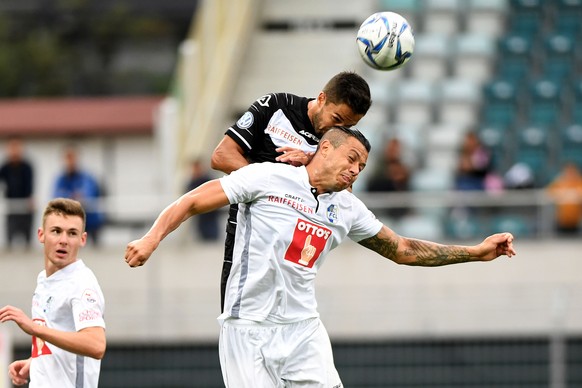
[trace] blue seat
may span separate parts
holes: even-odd
[[[532,37],[538,34],[541,25],[543,24],[545,15],[545,4],[544,0],[511,0],[510,3],[511,10],[508,31],[514,33],[525,35]]]
[[[572,106],[570,112],[571,112],[569,118],[571,122],[582,125],[582,101],[578,101],[580,102],[575,102]]]
[[[535,230],[532,226],[532,221],[523,216],[517,215],[507,214],[494,217],[491,223],[491,232],[494,233],[505,232],[509,232],[513,234],[515,238],[522,238],[533,237]]]
[[[484,97],[486,101],[491,102],[504,102],[513,103],[517,102],[517,98],[519,94],[519,91],[516,80],[501,78],[503,79],[496,79],[488,82],[484,84],[483,89]]]
[[[531,59],[525,56],[521,57],[517,56],[500,55],[497,61],[496,69],[496,73],[500,78],[513,81],[513,82],[518,83],[525,79],[529,76],[530,73]]]
[[[505,170],[509,162],[508,157],[510,153],[507,146],[514,143],[514,133],[509,126],[498,124],[490,124],[488,125],[483,125],[478,128],[477,133],[483,145],[485,145],[490,151],[492,155],[492,162],[493,168],[497,171]]]
[[[534,172],[536,185],[538,187],[543,187],[548,182],[548,174],[554,166],[552,142],[550,142],[549,128],[541,126],[528,126],[518,129],[518,148],[515,154],[515,162],[519,162],[527,164]]]
[[[510,0],[510,6],[514,11],[519,12],[528,11],[537,13],[541,13],[543,9],[545,1],[543,0]]]
[[[552,59],[551,57],[545,59],[541,66],[541,73],[543,77],[553,81],[560,82],[566,81],[568,79],[575,73],[575,64],[572,58],[558,58]]]
[[[570,10],[565,8],[556,16],[553,28],[555,32],[559,34],[563,34],[568,36],[573,37],[577,36],[582,30],[580,19],[581,15],[580,12],[574,9]]]
[[[529,87],[531,94],[531,98],[537,101],[549,102],[558,103],[562,101],[563,91],[562,84],[556,80],[551,79],[542,77],[532,80]]]
[[[533,102],[528,106],[528,110],[525,116],[525,118],[528,124],[532,125],[551,126],[555,126],[559,124],[562,116],[561,105],[557,103],[547,102]]]
[[[544,41],[544,49],[546,54],[553,58],[560,56],[571,57],[574,53],[576,47],[575,42],[573,36],[567,33],[563,32],[555,32],[545,36]]]
[[[447,218],[445,225],[445,233],[451,238],[458,240],[469,240],[478,239],[488,232],[482,226],[482,220],[478,220],[476,217],[469,215],[462,217],[456,217],[452,215]]]
[[[560,129],[560,133],[562,144],[562,150],[572,149],[579,150],[582,154],[582,124],[572,124],[564,126]]]
[[[528,125],[518,129],[518,137],[519,147],[522,149],[526,149],[547,150],[549,146],[549,133],[550,131],[548,127],[541,126],[537,125]]]
[[[575,102],[578,103],[582,103],[582,78],[578,78],[572,82],[572,87],[571,85],[572,90],[572,94]]]
[[[554,33],[544,37],[544,50],[541,51],[543,54],[541,69],[543,76],[557,81],[561,81],[570,77],[574,73],[575,53],[576,47],[574,37],[564,33]]]
[[[517,117],[517,111],[518,107],[513,103],[509,103],[501,102],[499,103],[490,103],[483,105],[481,113],[482,119],[482,123],[486,125],[492,125],[490,124],[509,126],[513,125],[516,121]]]
[[[531,59],[531,57],[533,46],[533,39],[529,37],[517,34],[507,34],[499,39],[498,46],[500,54],[502,58],[526,58]]]
[[[563,106],[562,102],[564,94],[561,83],[551,79],[545,78],[534,79],[530,84],[530,101],[527,107],[525,117],[529,124],[552,126],[559,124],[561,118]]]
[[[519,35],[530,38],[534,38],[538,34],[540,25],[543,23],[543,15],[527,12],[517,12],[511,14],[510,22],[508,28],[508,33]]]
[[[560,165],[568,161],[572,161],[578,164],[582,169],[582,124],[570,124],[560,128],[560,137],[561,143],[560,147],[559,160]]]
[[[528,166],[533,171],[534,184],[536,188],[541,188],[546,186],[549,182],[552,173],[556,168],[556,163],[550,160],[548,153],[543,150],[521,149],[518,150],[514,159],[516,163],[522,163]]]
[[[579,17],[582,13],[582,0],[555,0],[556,4],[558,8],[558,12],[560,16],[564,16],[572,14]]]
[[[513,133],[508,126],[499,124],[483,124],[478,128],[477,132],[481,141],[485,146],[490,147],[501,147],[505,144],[511,143],[513,139]]]

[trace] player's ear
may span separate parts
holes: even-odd
[[[330,141],[327,139],[321,139],[318,148],[318,153],[321,153],[323,157],[327,157],[328,154],[330,149],[331,145]]]
[[[325,92],[321,91],[318,96],[317,98],[317,102],[319,106],[321,106],[325,105],[327,97]]]
[[[86,244],[88,235],[86,231],[81,234],[81,247],[84,247]]]

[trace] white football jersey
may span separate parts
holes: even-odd
[[[80,259],[56,272],[47,278],[44,270],[38,275],[37,283],[32,302],[32,319],[38,324],[62,331],[75,332],[88,327],[106,327],[103,316],[104,310],[104,298],[100,287],[94,274]],[[73,388],[79,387],[88,388],[97,388],[100,370],[100,360],[74,354],[59,348],[34,336],[32,342],[30,377],[30,388],[46,387]]]
[[[314,285],[315,277],[324,260],[327,253],[336,247],[347,237],[357,241],[374,236],[380,231],[382,225],[360,200],[347,190],[314,196],[305,167],[296,167],[279,163],[255,163],[242,168],[221,179],[221,183],[230,203],[239,203],[238,221],[231,274],[228,281],[225,308],[220,320],[231,317],[279,323],[294,322],[318,316]]]

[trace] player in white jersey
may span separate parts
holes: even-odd
[[[22,310],[12,306],[6,306],[0,309],[0,322],[14,321],[24,332],[32,336],[31,358],[15,361],[9,367],[9,374],[13,384],[18,386],[26,384],[30,378],[29,388],[97,388],[100,370],[100,361],[104,355],[106,347],[105,324],[103,316],[104,306],[104,297],[95,275],[77,256],[79,249],[85,245],[87,236],[85,229],[85,213],[81,204],[76,200],[58,198],[49,202],[44,211],[42,225],[38,230],[38,239],[44,246],[44,259],[45,269],[38,275],[37,284],[32,301],[32,315],[30,319]]]
[[[365,166],[370,148],[369,142],[358,130],[333,126],[322,138],[313,159],[307,166],[297,167],[283,164],[263,163],[244,167],[225,177],[204,184],[183,196],[163,210],[150,230],[140,239],[129,243],[125,255],[126,262],[132,267],[143,265],[165,237],[191,216],[237,202],[241,203],[231,275],[227,284],[225,308],[219,319],[222,326],[219,348],[223,378],[227,387],[343,387],[335,368],[329,338],[319,318],[314,292],[314,279],[327,254],[347,237],[399,264],[426,266],[437,266],[472,261],[490,261],[501,255],[514,256],[513,237],[510,233],[501,233],[490,236],[476,246],[452,246],[402,237],[376,219],[361,201],[345,189],[351,186]]]
[[[271,93],[258,98],[239,119],[226,131],[225,135],[213,152],[211,159],[211,167],[228,174],[248,164],[266,162],[279,162],[292,164],[296,166],[307,164],[316,149],[322,135],[333,126],[344,126],[349,127],[357,124],[368,111],[372,103],[369,86],[363,77],[352,71],[343,71],[333,76],[324,86],[316,98],[303,97],[288,93]],[[233,260],[233,250],[235,242],[238,203],[230,206],[226,230],[224,259],[221,277],[221,312],[223,311],[226,285]]]

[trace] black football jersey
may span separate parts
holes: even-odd
[[[275,162],[275,158],[280,154],[274,149],[284,146],[300,149],[306,152],[315,152],[320,139],[316,134],[307,114],[307,106],[310,99],[287,93],[270,93],[256,100],[234,125],[228,128],[226,135],[230,136],[243,150],[250,163],[265,162]]]

